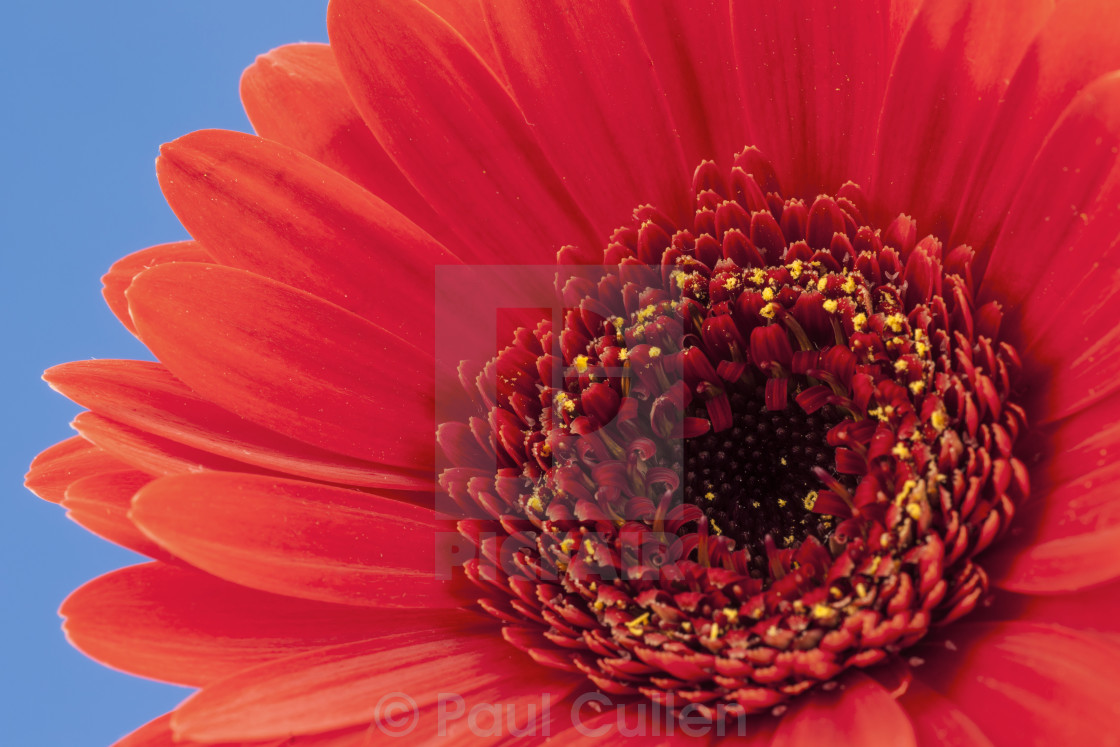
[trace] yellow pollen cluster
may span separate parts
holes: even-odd
[[[892,454],[901,460],[908,460],[911,456],[911,452],[903,443],[897,443],[892,449]]]
[[[705,493],[705,499],[709,501],[713,501],[716,497],[714,493],[709,491],[709,492]]]
[[[655,346],[651,346],[649,349],[649,354],[650,358],[656,358],[661,356],[662,351],[659,347]]]
[[[792,279],[795,280],[799,279],[803,271],[803,262],[800,260],[794,260],[788,267]]]
[[[829,299],[823,302],[823,307],[827,313],[835,313],[838,308],[838,302],[834,299]]]
[[[777,312],[778,304],[772,302],[763,307],[759,312],[762,317],[769,319],[775,318]]]
[[[760,285],[764,283],[766,279],[766,274],[764,270],[760,269],[754,269],[752,276],[752,282],[757,285]]]
[[[812,490],[803,498],[803,505],[806,510],[812,511],[819,496],[818,491]]]
[[[930,422],[934,429],[941,433],[949,424],[950,420],[946,412],[942,409],[938,409],[931,415]]]
[[[920,519],[922,513],[921,508],[917,503],[910,503],[906,509],[907,513],[910,518],[916,521]]]
[[[733,608],[724,608],[722,611],[730,625],[736,622],[738,618],[739,614],[737,610]]]
[[[575,412],[576,408],[576,404],[566,392],[558,392],[555,397],[557,405],[566,412],[571,413]],[[579,369],[579,358],[577,358],[577,369],[581,370],[581,372],[586,369],[586,356],[579,356],[585,359],[584,365],[583,369]]]
[[[902,314],[896,313],[886,317],[886,322],[888,326],[892,331],[897,333],[902,331],[905,318]]]
[[[850,294],[855,292],[857,286],[854,277],[849,275],[846,280],[842,286],[843,292]]]
[[[636,317],[639,322],[645,322],[652,318],[656,312],[656,307],[651,304],[641,309],[636,313]]]
[[[923,381],[915,381],[910,383],[909,387],[912,392],[916,395],[921,393],[924,389],[925,385]]]
[[[589,364],[589,357],[586,355],[577,355],[574,361],[574,365],[578,372],[582,374],[587,371]]]
[[[543,510],[543,504],[541,500],[538,495],[534,494],[527,501],[527,506],[533,510],[539,512]]]
[[[857,331],[861,331],[866,328],[867,320],[867,315],[861,312],[852,317],[853,328]]]
[[[772,288],[768,287],[763,290],[761,294],[763,299],[768,302],[773,301],[775,294]]]
[[[560,549],[565,553],[570,554],[574,548],[576,544],[575,538],[568,537],[563,540],[560,544]]]
[[[642,627],[646,624],[650,617],[650,612],[646,612],[626,623],[626,626],[631,633],[632,634],[636,635],[640,633]]]
[[[729,276],[724,282],[724,287],[728,290],[732,290],[738,287],[740,282],[738,277],[733,276]]]
[[[816,285],[818,292],[822,292],[826,289],[827,285],[827,277],[820,277],[818,280]]]

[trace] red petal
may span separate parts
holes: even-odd
[[[131,519],[147,534],[178,557],[223,579],[265,591],[327,602],[401,608],[457,606],[460,602],[451,592],[451,582],[437,577],[438,572],[450,577],[450,568],[437,567],[436,548],[437,528],[432,511],[377,496],[317,484],[252,475],[210,472],[161,478],[140,491],[133,501]]]
[[[497,77],[504,80],[504,72],[493,45],[486,23],[481,0],[421,0],[422,4],[437,14],[466,39],[472,48],[486,63]]]
[[[880,201],[880,218],[888,220],[899,213],[911,213],[922,230],[946,238],[957,215],[962,189],[972,172],[985,134],[994,119],[1001,96],[1027,48],[1047,18],[1054,4],[1048,0],[1027,0],[1017,3],[974,3],[969,0],[944,0],[923,3],[900,47],[890,77],[880,119],[875,177],[872,182],[873,199]]]
[[[670,111],[681,134],[686,164],[694,166],[704,159],[711,159],[726,165],[749,141],[736,69],[728,63],[734,55],[730,30],[728,0],[665,0],[661,2],[629,0],[628,5],[653,61],[655,72],[667,96]]]
[[[462,237],[467,247],[461,259],[476,263],[550,263],[560,245],[574,243],[599,244],[537,144],[533,132],[503,86],[460,35],[430,11],[412,0],[332,0],[328,10],[328,27],[339,68],[364,119],[388,153],[449,226]]]
[[[363,186],[398,210],[415,223],[442,236],[447,230],[425,199],[419,195],[366,126],[349,95],[329,46],[325,44],[302,43],[279,47],[259,57],[242,75],[240,90],[243,105],[255,131],[261,136],[298,150]]]
[[[986,559],[985,566],[997,586],[1006,590],[1027,593],[1050,593],[1076,591],[1105,583],[1120,577],[1120,525],[1024,546],[1013,541],[1001,543],[993,554]]]
[[[798,747],[807,744],[889,745],[893,747],[917,746],[916,738],[909,718],[893,697],[878,683],[863,673],[855,672],[844,678],[844,686],[831,692],[816,692],[808,694],[797,700],[778,726],[771,747]]]
[[[1120,32],[1120,16],[1115,11],[1113,0],[1080,0],[1072,3],[1057,3],[1054,12],[1026,53],[1008,87],[961,204],[968,207],[958,214],[951,244],[968,243],[984,254],[993,243],[1030,166],[1055,122],[1078,92],[1099,76],[1120,67],[1120,48],[1114,42]]]
[[[60,611],[69,640],[85,654],[107,665],[138,675],[198,687],[264,662],[324,647],[395,633],[402,629],[444,629],[457,618],[445,610],[391,611],[326,604],[265,593],[232,584],[194,570],[154,562],[117,570],[85,584],[69,596]],[[464,624],[473,619],[463,613]]]
[[[919,745],[952,745],[956,747],[993,747],[991,742],[973,721],[951,702],[921,682],[913,681],[899,701],[910,717]]]
[[[923,655],[927,662],[915,673],[956,705],[996,744],[1038,744],[1055,745],[1100,744],[1102,736],[1114,734],[1120,715],[1120,687],[1114,675],[1120,667],[1120,650],[1102,639],[1060,627],[1020,623],[986,624],[958,624],[946,632],[960,650],[958,654],[942,648]]]
[[[153,477],[147,473],[132,470],[102,473],[85,477],[74,482],[66,489],[66,496],[61,504],[67,511],[68,517],[92,532],[114,543],[156,559],[171,560],[171,556],[142,533],[128,517],[132,497],[140,488],[152,481]]]
[[[208,741],[265,739],[269,737],[317,733],[372,721],[387,704],[409,698],[422,710],[438,702],[440,692],[467,696],[483,691],[491,692],[495,703],[501,702],[502,693],[533,676],[536,664],[495,635],[460,635],[449,637],[443,632],[418,631],[294,656],[248,670],[204,689],[181,705],[173,717],[173,728],[178,736]]]
[[[77,480],[94,474],[128,469],[128,465],[79,435],[54,444],[34,458],[25,479],[25,486],[42,499],[57,503],[64,499],[67,486]]]
[[[192,133],[163,147],[156,168],[165,197],[185,227],[220,263],[253,272],[308,292],[359,314],[397,335],[427,346],[432,334],[431,315],[414,307],[432,297],[434,266],[457,262],[448,251],[389,205],[327,167],[283,145],[241,133],[213,130]]]
[[[690,216],[691,175],[662,90],[651,69],[651,62],[632,19],[621,3],[608,0],[561,0],[545,3],[518,3],[484,0],[488,24],[515,97],[557,170],[600,234],[604,236],[621,224],[639,204],[651,203],[679,222]]]
[[[137,274],[156,265],[175,261],[208,262],[212,260],[200,245],[193,241],[183,241],[157,245],[131,254],[114,263],[102,278],[103,288],[103,295],[110,309],[122,324],[132,333],[136,333],[128,308],[125,292]]]
[[[269,473],[251,465],[222,457],[178,443],[120,423],[90,412],[79,413],[71,424],[83,437],[121,461],[117,469],[132,468],[154,475],[171,475],[208,470]]]
[[[833,192],[849,179],[868,185],[875,130],[893,54],[893,44],[883,2],[836,3],[826,0],[807,2],[732,2],[731,14],[736,56],[753,144],[758,146],[780,168],[786,193],[812,199],[822,192]]]
[[[425,467],[432,459],[434,425],[431,421],[433,367],[430,359],[406,342],[330,303],[257,275],[218,266],[178,263],[153,268],[138,276],[128,293],[131,312],[143,341],[178,378],[203,397],[247,419],[307,443],[361,459],[407,468]]]
[[[161,364],[139,361],[76,361],[49,369],[44,377],[52,387],[77,403],[101,415],[140,430],[227,458],[247,462],[266,469],[321,481],[364,486],[377,486],[401,490],[423,490],[432,488],[432,480],[416,474],[390,470],[371,463],[344,457],[293,440],[244,420],[200,397],[176,379]]]

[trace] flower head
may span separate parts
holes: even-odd
[[[241,93],[258,136],[206,130],[165,145],[157,169],[166,198],[195,240],[150,248],[119,261],[104,279],[108,304],[160,362],[92,361],[51,368],[46,380],[87,409],[74,423],[79,435],[39,455],[27,483],[91,530],[154,559],[89,582],[63,605],[70,640],[92,657],[134,673],[201,687],[197,694],[121,743],[366,745],[384,737],[614,739],[621,735],[898,745],[1097,741],[1115,730],[1113,585],[1120,572],[1112,513],[1117,410],[1115,257],[1120,226],[1120,62],[1108,26],[1110,3],[878,2],[834,3],[332,0],[329,45],[293,45],[266,54],[245,73]]]

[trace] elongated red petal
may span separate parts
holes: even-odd
[[[796,747],[811,743],[866,745],[891,745],[895,747],[917,747],[917,741],[909,718],[893,697],[877,682],[866,675],[858,672],[845,678],[845,685],[830,693],[818,692],[800,699],[782,719],[771,743],[771,747]]]
[[[1102,735],[1113,735],[1120,715],[1120,688],[1113,674],[1120,665],[1120,649],[1101,638],[1056,626],[1021,623],[963,623],[946,632],[959,654],[942,647],[923,655],[927,662],[915,674],[951,701],[975,723],[994,744],[1099,744]]]
[[[731,0],[731,23],[743,99],[750,121],[751,141],[780,167],[786,192],[808,198],[838,189],[845,181],[854,180],[867,187],[877,121],[893,54],[889,18],[882,2],[833,3],[826,0],[796,3],[760,3],[747,0]]]
[[[158,245],[135,252],[115,262],[102,278],[103,288],[103,295],[110,309],[122,324],[132,333],[136,333],[128,308],[125,292],[137,274],[156,265],[175,261],[210,262],[212,257],[195,241],[183,241]]]
[[[90,531],[114,543],[156,559],[171,560],[172,556],[143,534],[128,517],[132,498],[139,489],[154,479],[150,474],[133,470],[106,472],[82,478],[70,484],[61,505],[67,510],[67,516]]]
[[[463,696],[487,690],[499,698],[505,688],[531,675],[535,665],[529,659],[493,635],[461,635],[448,638],[444,632],[415,631],[365,642],[349,644],[290,657],[257,667],[210,686],[184,703],[175,713],[172,724],[177,736],[212,741],[255,740],[278,736],[315,733],[372,721],[386,696],[406,695],[421,709],[435,704],[448,685],[448,673],[455,673],[455,693]]]
[[[662,90],[651,69],[651,62],[631,18],[620,3],[609,0],[567,0],[531,4],[485,0],[486,19],[515,97],[557,170],[602,236],[615,228],[640,204],[651,203],[675,218],[684,218],[689,206],[690,171]]]
[[[437,568],[436,538],[437,526],[432,511],[373,495],[316,484],[244,474],[209,472],[163,478],[150,484],[135,496],[130,517],[146,534],[180,558],[219,577],[260,590],[326,602],[398,608],[453,607],[460,604],[449,581],[450,569]]]
[[[959,212],[950,244],[968,243],[981,253],[981,268],[985,252],[993,244],[1013,200],[1049,132],[1078,92],[1099,76],[1120,67],[1120,48],[1111,42],[1120,34],[1120,19],[1111,0],[1082,0],[1071,3],[1057,3],[1053,13],[1025,54],[1007,89],[961,204],[968,207]]]
[[[924,231],[946,238],[957,216],[962,188],[972,173],[982,141],[997,112],[1001,97],[1027,48],[1051,12],[1053,4],[1047,0],[1027,0],[1013,5],[1002,3],[973,3],[966,0],[924,2],[900,46],[882,107],[872,191],[881,211],[879,218],[889,220],[899,213],[912,214]]]
[[[289,438],[245,420],[199,396],[176,379],[161,364],[141,361],[105,360],[77,362],[54,367],[46,372],[45,378],[57,391],[96,413],[137,429],[230,459],[247,462],[266,469],[321,481],[362,486],[423,490],[432,487],[431,479],[419,474],[395,470],[328,452]]]
[[[431,463],[434,426],[431,421],[433,368],[432,361],[409,343],[335,305],[258,275],[218,266],[178,263],[157,267],[139,275],[128,292],[130,309],[143,341],[178,378],[203,397],[247,419],[301,441],[361,459],[407,468],[423,468]]]
[[[332,0],[328,10],[328,26],[339,69],[367,125],[412,183],[465,242],[463,261],[481,263],[550,263],[560,245],[593,241],[594,236],[539,146],[527,122],[501,83],[461,36],[436,15],[413,0]]]
[[[264,662],[328,646],[396,633],[403,629],[448,629],[456,618],[445,610],[386,611],[322,603],[270,594],[229,583],[193,569],[152,563],[123,568],[89,582],[68,596],[60,611],[69,640],[90,657],[133,674],[198,687]],[[471,619],[464,613],[463,626]]]
[[[156,170],[166,199],[187,230],[206,246],[208,252],[223,264],[257,273],[335,303],[423,346],[428,344],[432,334],[430,315],[415,313],[416,299],[432,298],[434,266],[458,262],[453,255],[391,206],[329,168],[285,146],[250,135],[216,129],[192,133],[162,147]]]
[[[906,711],[912,722],[919,745],[952,745],[956,747],[995,747],[992,743],[973,721],[951,702],[923,683],[916,681],[910,683],[905,694],[899,699],[899,703]]]
[[[424,198],[417,192],[366,126],[348,93],[330,47],[325,44],[302,43],[279,47],[259,57],[242,75],[240,89],[242,102],[254,130],[263,137],[294,148],[363,186],[429,232],[444,238],[447,229]]]
[[[25,486],[42,499],[57,503],[64,499],[66,488],[78,479],[96,474],[129,469],[128,464],[112,456],[106,451],[81,436],[74,436],[51,446],[35,457],[25,479]]]
[[[727,0],[667,0],[663,2],[628,1],[628,6],[653,61],[655,73],[665,92],[674,123],[680,131],[687,164],[694,166],[705,158],[725,164],[749,142],[737,75],[734,66],[727,64],[733,57]]]

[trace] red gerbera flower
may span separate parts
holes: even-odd
[[[404,734],[414,741],[606,740],[629,736],[773,744],[1092,744],[1117,741],[1117,466],[1119,382],[1120,56],[1115,2],[755,2],[751,0],[333,0],[329,12],[331,44],[282,47],[260,58],[242,78],[242,99],[259,136],[206,130],[165,145],[157,167],[163,194],[195,240],[153,247],[119,261],[104,278],[107,303],[161,362],[87,361],[51,368],[46,380],[84,408],[74,437],[42,453],[27,484],[94,532],[154,559],[89,582],[63,604],[69,638],[92,658],[139,675],[200,687],[200,692],[119,744],[361,745]]]

